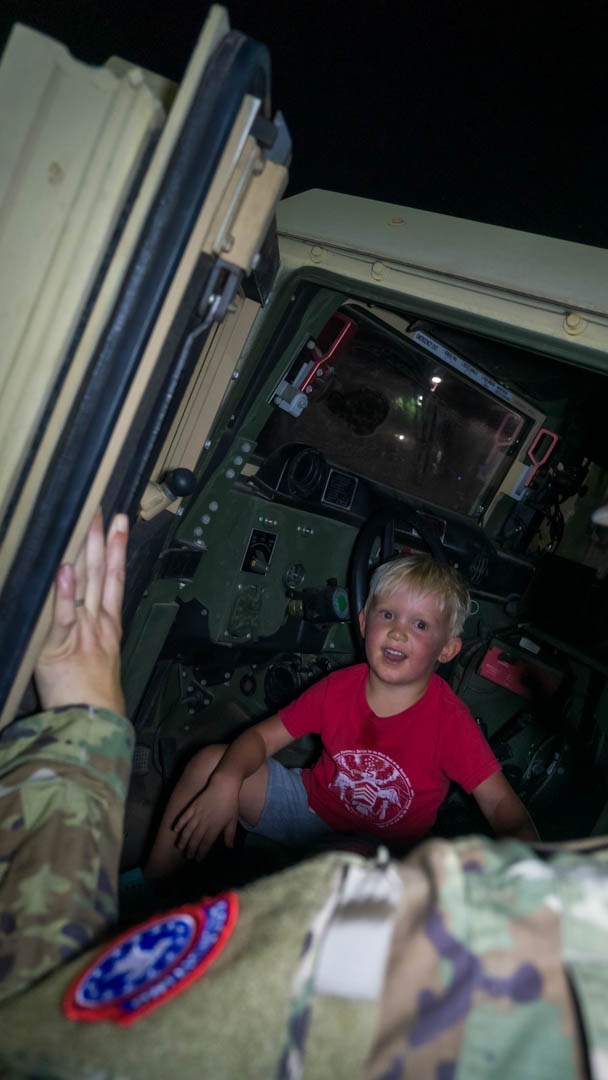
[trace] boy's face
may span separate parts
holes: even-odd
[[[365,640],[366,656],[371,669],[382,682],[392,685],[418,685],[423,689],[438,662],[446,662],[458,654],[462,639],[450,636],[448,613],[441,611],[439,597],[434,594],[422,594],[413,590],[407,585],[401,585],[388,596],[376,597],[366,614],[362,611],[359,616],[360,627]]]

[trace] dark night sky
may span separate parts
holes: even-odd
[[[575,3],[481,0],[368,0],[364,3],[322,0],[237,0],[228,4],[232,25],[269,45],[273,59],[274,105],[284,111],[295,145],[289,192],[322,187],[608,247],[607,173],[608,7],[603,0],[579,0]],[[179,80],[208,4],[176,0],[3,0],[0,12],[0,45],[16,18],[61,39],[78,58],[97,63],[114,53]]]

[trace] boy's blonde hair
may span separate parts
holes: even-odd
[[[399,587],[407,585],[414,591],[422,595],[433,594],[439,596],[441,612],[448,614],[450,638],[460,636],[469,611],[470,599],[467,583],[460,572],[449,564],[440,562],[425,553],[416,553],[408,556],[398,557],[379,566],[372,575],[369,592],[364,610],[367,615],[371,606],[378,597],[388,597]]]

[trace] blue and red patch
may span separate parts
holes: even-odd
[[[238,914],[237,894],[227,893],[197,904],[188,904],[174,910],[157,915],[124,933],[103,949],[71,985],[64,999],[64,1012],[72,1019],[86,1021],[110,1020],[122,1025],[129,1025],[146,1013],[169,1000],[202,975],[224,947],[233,930]]]

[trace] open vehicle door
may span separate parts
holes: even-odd
[[[257,300],[266,296],[276,264],[275,207],[286,183],[291,141],[280,116],[270,114],[270,60],[265,47],[230,28],[224,9],[212,8],[178,92],[161,80],[115,60],[99,70],[76,62],[62,46],[25,27],[15,26],[0,67],[0,107],[2,111],[1,240],[3,348],[0,438],[2,450],[0,589],[2,614],[0,633],[2,723],[11,719],[24,692],[46,622],[40,618],[58,563],[76,551],[95,506],[101,503],[107,516],[118,509],[134,513],[211,329],[222,320],[232,305],[243,306],[242,284]],[[213,400],[220,400],[233,372],[213,371]],[[192,478],[179,474],[176,492],[188,490]]]

